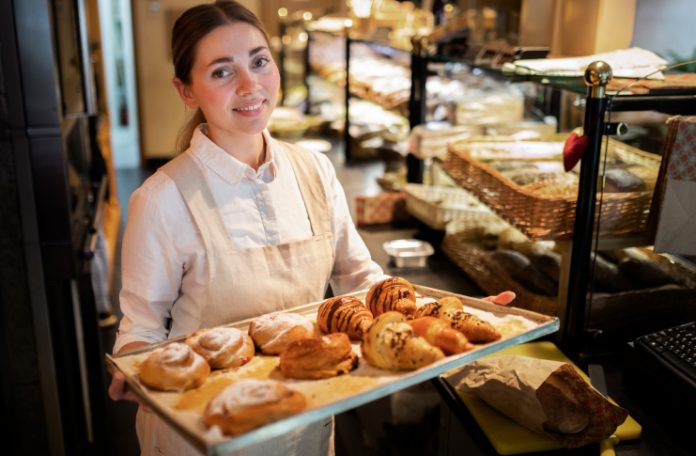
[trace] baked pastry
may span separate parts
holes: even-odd
[[[144,360],[139,369],[139,379],[145,385],[156,390],[167,391],[182,391],[200,386],[206,379],[210,373],[210,367],[203,357],[194,352],[189,346],[183,343],[175,342],[155,350]]]
[[[392,277],[375,283],[369,290],[366,296],[365,301],[367,306],[375,317],[389,311],[396,311],[408,316],[414,315],[416,308],[416,297],[414,287],[406,280],[399,277]]]
[[[375,367],[391,370],[410,370],[417,369],[443,358],[444,354],[440,349],[429,344],[424,338],[415,336],[413,330],[402,313],[394,311],[389,311],[378,316],[368,330],[361,345],[362,354],[369,364]]]
[[[232,436],[241,434],[269,423],[295,414],[303,410],[306,406],[306,400],[303,394],[286,386],[280,382],[268,379],[244,379],[236,382],[226,388],[210,400],[206,407],[203,417],[207,427],[218,426],[224,434]]]
[[[325,333],[332,333],[339,332],[346,333],[350,339],[357,340],[361,340],[373,320],[373,315],[363,302],[353,296],[338,296],[324,301],[319,307],[317,317],[317,323],[321,331]]]
[[[276,312],[263,315],[253,320],[250,324],[248,331],[256,346],[265,354],[280,354],[291,342],[302,339],[316,336],[316,331],[314,323],[302,315],[291,313],[284,313]]]
[[[477,343],[485,343],[500,339],[501,335],[490,323],[484,321],[472,314],[464,311],[464,307],[461,301],[455,297],[447,297],[439,299],[437,302],[428,303],[422,306],[418,309],[417,316],[431,316],[443,319],[449,323],[453,328],[461,332],[467,337],[470,342]]]
[[[445,320],[429,316],[414,319],[407,322],[412,328],[416,336],[422,337],[430,344],[441,349],[446,355],[450,355],[464,352],[473,348],[464,334],[452,328]]]
[[[359,357],[352,350],[350,340],[345,333],[334,333],[325,336],[298,340],[289,344],[284,352],[280,354],[279,368],[284,377],[299,379],[316,379],[333,377],[347,373],[357,367]]]
[[[222,369],[232,367],[238,367],[248,362],[253,356],[255,352],[254,344],[250,336],[239,329],[227,327],[220,327],[216,328],[203,329],[196,332],[186,339],[186,344],[190,346],[194,351],[205,358],[212,369]]]

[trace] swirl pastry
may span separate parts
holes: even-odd
[[[323,302],[318,309],[317,322],[320,330],[325,333],[334,333],[339,332],[346,333],[350,339],[357,340],[361,340],[373,320],[373,316],[369,309],[358,299],[352,296],[340,296],[331,298]]]
[[[396,311],[408,316],[412,316],[416,311],[416,297],[414,287],[406,280],[399,277],[392,277],[375,283],[369,290],[366,296],[365,301],[367,306],[375,317],[389,311]]]
[[[461,332],[473,343],[486,343],[500,339],[501,335],[490,323],[484,321],[472,314],[464,311],[463,303],[457,297],[446,297],[440,299],[436,302],[426,304],[418,309],[417,316],[431,316],[440,318],[445,320],[455,329]]]
[[[404,315],[395,311],[389,311],[377,317],[365,336],[361,345],[362,354],[369,364],[375,367],[391,370],[410,370],[417,369],[443,358],[444,354],[440,349],[429,344],[424,338],[415,336],[412,329]]]
[[[232,367],[238,367],[246,363],[253,357],[255,350],[254,344],[250,336],[236,328],[222,327],[199,330],[187,339],[185,343],[205,359],[213,369],[222,369]]]
[[[285,351],[281,353],[279,367],[281,372],[285,377],[299,379],[316,379],[333,377],[347,373],[354,369],[358,363],[358,356],[354,353],[348,336],[343,333],[334,333],[322,337],[303,339],[290,343]]]
[[[275,380],[245,379],[236,382],[226,388],[210,400],[204,412],[204,421],[208,427],[218,426],[224,434],[232,436],[241,434],[264,425],[298,413],[306,407],[306,400],[303,394]]]
[[[139,377],[141,382],[151,388],[163,391],[182,391],[200,386],[206,379],[210,373],[210,367],[203,357],[197,354],[186,344],[175,342],[155,350],[144,360],[139,369]]]
[[[432,345],[441,349],[447,355],[458,354],[469,350],[473,348],[463,333],[454,329],[444,320],[434,317],[427,316],[414,319],[407,322],[413,329],[415,335],[423,338]]]
[[[249,333],[257,347],[265,354],[279,354],[284,351],[289,343],[297,340],[314,337],[316,334],[314,323],[302,315],[290,313],[270,313],[259,317],[250,322]]]

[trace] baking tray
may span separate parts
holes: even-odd
[[[491,322],[503,335],[502,340],[477,346],[471,351],[447,357],[437,362],[414,371],[393,372],[371,367],[361,356],[358,368],[349,374],[324,380],[283,380],[290,386],[304,393],[309,404],[304,412],[266,425],[239,436],[223,438],[218,434],[206,430],[201,418],[201,414],[207,400],[227,385],[240,378],[265,378],[284,379],[277,369],[278,357],[256,354],[250,362],[238,369],[227,371],[214,371],[201,387],[182,393],[160,392],[148,389],[137,378],[137,366],[154,349],[173,342],[185,340],[185,336],[172,339],[118,356],[105,356],[109,370],[124,372],[129,389],[197,448],[209,455],[221,454],[243,448],[281,435],[299,426],[318,421],[386,396],[413,385],[426,381],[452,369],[505,348],[535,339],[558,330],[560,321],[556,318],[509,306],[505,307],[470,297],[418,285],[414,285],[418,298],[418,305],[445,296],[458,296],[468,310]],[[282,311],[303,314],[315,320],[317,309],[323,300]],[[227,325],[245,330],[253,318]],[[176,408],[196,396],[199,400],[188,409]],[[364,299],[367,289],[349,295]],[[359,343],[353,342],[353,350],[360,355]]]

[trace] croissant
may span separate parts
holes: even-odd
[[[388,311],[397,311],[408,316],[412,316],[416,311],[416,297],[414,287],[406,280],[399,277],[392,277],[375,283],[369,290],[366,296],[365,301],[367,306],[375,317]]]
[[[424,338],[415,336],[404,315],[395,311],[390,311],[382,314],[376,318],[363,339],[361,346],[363,356],[369,364],[375,367],[391,370],[410,370],[417,369],[443,358],[444,354],[440,349],[429,344]]]
[[[438,318],[426,316],[407,321],[413,329],[415,335],[423,338],[432,345],[441,349],[446,355],[450,355],[464,352],[473,348],[464,334],[450,327],[449,323],[444,320]]]
[[[485,343],[500,339],[501,335],[491,324],[482,320],[474,315],[464,311],[464,307],[461,301],[455,297],[445,297],[436,302],[428,303],[420,307],[417,312],[417,316],[434,316],[445,320],[455,329],[462,332],[472,343]]]
[[[318,310],[317,324],[322,332],[327,333],[344,332],[353,340],[361,340],[373,320],[373,316],[369,309],[358,299],[352,296],[343,296],[328,299],[321,304]]]
[[[316,379],[333,377],[347,373],[357,367],[359,357],[353,352],[349,337],[344,333],[334,333],[326,336],[299,340],[289,344],[285,351],[280,354],[279,367],[281,372],[285,377],[299,379]]]
[[[210,367],[203,357],[197,354],[186,344],[175,342],[155,350],[144,360],[139,369],[139,377],[141,382],[151,388],[163,391],[182,391],[200,386],[206,379],[210,373]]]
[[[253,356],[255,352],[255,348],[254,343],[249,335],[236,328],[222,327],[206,329],[198,331],[186,339],[186,344],[190,346],[194,351],[205,358],[212,369],[222,369],[230,367],[238,367],[249,361]]]

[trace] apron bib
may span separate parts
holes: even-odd
[[[191,156],[183,154],[161,168],[176,184],[200,232],[205,249],[209,275],[208,294],[205,305],[200,306],[199,325],[195,328],[180,328],[173,321],[172,332],[179,334],[190,333],[200,328],[216,326],[323,299],[334,263],[334,252],[328,201],[314,159],[310,153],[289,144],[276,141],[285,151],[296,177],[312,230],[310,239],[238,250],[231,240],[205,178]],[[240,455],[324,455],[333,453],[333,418],[324,421],[302,426],[284,435],[241,450]],[[152,413],[139,410],[136,419],[136,427],[142,455],[194,455],[199,453],[163,421]]]

